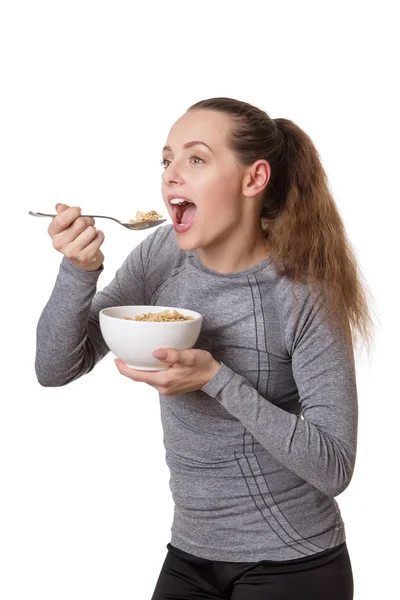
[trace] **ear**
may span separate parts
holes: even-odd
[[[271,176],[271,168],[269,162],[263,159],[261,159],[253,163],[249,168],[244,178],[243,177],[242,192],[243,196],[248,197],[258,196],[266,187]]]

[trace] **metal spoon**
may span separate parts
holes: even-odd
[[[103,218],[109,219],[115,221],[121,225],[129,229],[134,230],[150,228],[157,226],[166,221],[166,219],[160,219],[155,221],[151,221],[128,223],[124,223],[112,217],[99,215],[81,215],[82,217]],[[37,212],[29,211],[30,215],[38,217],[50,217],[54,218],[58,215],[53,214],[49,214]]]

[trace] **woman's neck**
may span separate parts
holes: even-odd
[[[197,251],[200,259],[203,264],[210,269],[223,274],[227,274],[241,271],[250,268],[266,259],[270,255],[267,242],[261,229],[259,233],[255,238],[247,237],[243,235],[230,236],[228,240],[217,242],[211,246],[200,248]]]

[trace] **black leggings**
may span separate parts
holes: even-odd
[[[184,552],[168,544],[168,552],[151,600],[301,600],[353,600],[353,580],[351,563],[345,542],[335,548],[303,558],[288,561],[230,562],[203,559]]]

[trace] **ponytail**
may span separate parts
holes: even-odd
[[[367,288],[363,281],[352,246],[348,238],[340,215],[329,188],[326,174],[321,163],[319,155],[310,137],[292,121],[284,118],[272,119],[263,111],[249,104],[229,98],[215,98],[194,104],[189,110],[209,109],[227,113],[232,119],[234,126],[227,143],[242,165],[249,165],[260,159],[266,159],[271,167],[271,177],[266,188],[261,215],[261,225],[277,274],[306,284],[315,298],[322,294],[326,302],[323,303],[328,323],[333,327],[339,326],[344,330],[350,351],[357,335],[369,345],[371,339],[372,321],[367,298]]]

